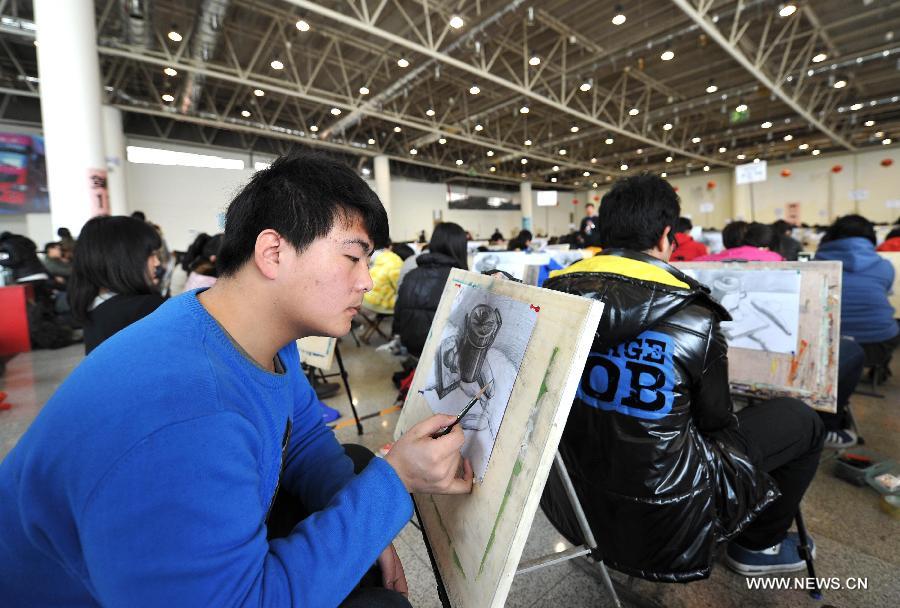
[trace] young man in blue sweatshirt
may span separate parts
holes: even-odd
[[[3,606],[272,606],[405,606],[406,581],[391,541],[412,516],[410,493],[463,493],[471,491],[472,471],[458,454],[464,438],[459,428],[437,440],[429,435],[454,418],[440,415],[421,422],[399,440],[385,459],[373,459],[359,474],[322,420],[317,399],[301,371],[295,340],[305,336],[340,336],[346,334],[366,292],[372,288],[366,257],[389,236],[386,214],[374,192],[346,166],[318,157],[290,156],[257,173],[228,208],[218,284],[205,291],[186,293],[104,342],[65,381],[0,467],[0,599]],[[267,519],[278,488],[300,501],[307,515],[284,538],[268,539]],[[376,561],[384,589],[353,589]]]

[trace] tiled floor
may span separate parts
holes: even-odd
[[[867,578],[868,589],[827,591],[824,602],[813,602],[803,590],[777,591],[749,590],[745,579],[718,565],[709,580],[683,585],[656,584],[639,581],[630,590],[642,599],[629,601],[630,594],[622,594],[623,604],[683,607],[741,607],[822,606],[859,607],[897,606],[900,596],[900,522],[879,510],[877,495],[871,489],[854,487],[832,476],[834,453],[827,451],[803,505],[806,524],[817,543],[817,576],[827,578]],[[17,356],[10,361],[0,388],[8,392],[12,410],[0,412],[0,458],[6,455],[55,389],[82,357],[82,347],[76,346],[56,351],[41,351]],[[613,606],[612,602],[590,567],[571,561],[519,576],[514,580],[506,605],[513,607],[542,606]],[[395,359],[368,346],[357,347],[348,338],[341,345],[354,397],[362,416],[392,406],[396,392],[389,378],[400,367]],[[892,381],[882,389],[885,399],[854,396],[853,405],[857,420],[869,448],[900,461],[900,357],[895,358]],[[412,605],[426,607],[439,606],[434,579],[420,533],[411,523],[399,536],[395,544],[406,569]],[[341,442],[357,442],[375,450],[390,441],[398,413],[364,420],[364,434],[359,437],[353,424],[336,431]],[[559,550],[567,544],[538,511],[522,559],[528,559]],[[347,416],[351,413],[344,391],[326,401]],[[623,584],[626,579],[613,571],[612,577]]]

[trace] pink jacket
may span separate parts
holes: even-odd
[[[724,250],[718,253],[697,257],[692,261],[717,261],[732,260],[755,261],[784,261],[784,258],[776,252],[751,246],[742,246]]]

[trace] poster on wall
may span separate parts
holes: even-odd
[[[35,135],[8,133],[0,133],[0,214],[49,213],[49,199],[47,185],[44,144],[43,137]]]
[[[801,220],[800,215],[800,202],[790,202],[785,205],[785,215],[784,219],[789,223],[795,226],[799,225]]]
[[[466,190],[453,192],[448,185],[447,195],[448,208],[458,210],[488,210],[521,211],[521,204],[510,196],[501,195],[494,196],[475,194],[471,194]]]

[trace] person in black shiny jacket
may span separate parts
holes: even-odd
[[[423,253],[416,258],[417,267],[404,277],[400,284],[394,310],[393,333],[400,336],[401,344],[413,355],[418,357],[422,352],[446,282],[452,268],[468,269],[467,262],[467,240],[465,230],[457,224],[445,222],[437,225],[434,229],[427,253]]]
[[[705,287],[666,263],[673,249],[672,228],[680,214],[679,199],[667,181],[650,174],[623,179],[604,197],[599,213],[599,236],[604,252],[553,274],[543,287],[604,301],[604,311],[559,448],[606,563],[617,570],[654,581],[685,582],[708,577],[717,542],[730,541],[725,563],[746,575],[803,569],[796,534],[787,534],[802,497],[815,473],[824,438],[823,426],[813,410],[797,399],[777,398],[734,413],[729,389],[727,345],[718,324],[731,318]],[[574,515],[554,469],[540,503],[553,524],[574,543],[583,543]]]

